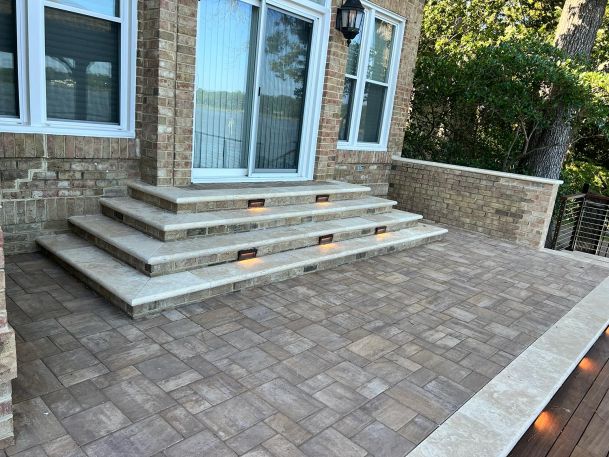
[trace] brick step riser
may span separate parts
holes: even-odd
[[[392,206],[386,206],[364,209],[358,208],[320,215],[308,216],[280,217],[271,220],[249,223],[244,223],[214,226],[185,230],[163,231],[148,225],[139,220],[110,208],[101,204],[101,210],[102,214],[136,229],[161,241],[169,241],[184,240],[199,237],[222,235],[280,227],[290,226],[313,222],[321,222],[354,217],[363,217],[378,214],[385,214],[392,211]]]
[[[249,199],[239,198],[228,200],[209,201],[193,203],[177,203],[145,192],[138,189],[129,188],[129,195],[133,198],[174,213],[196,213],[220,210],[247,209]],[[316,202],[316,195],[295,195],[297,196],[283,197],[281,196],[265,198],[265,207],[273,207],[306,204],[312,204]],[[322,195],[329,195],[331,201],[340,201],[360,199],[369,196],[368,192],[337,192]]]
[[[203,256],[194,256],[186,259],[151,265],[115,246],[74,224],[70,223],[70,227],[74,233],[92,243],[99,248],[107,252],[116,258],[130,265],[139,271],[151,277],[161,276],[218,264],[237,261],[239,249],[258,248],[258,257],[304,248],[317,245],[322,234],[307,236],[293,240],[276,242],[267,241],[257,245],[228,249],[227,251]],[[346,231],[334,233],[333,241],[337,242],[374,235],[375,227]],[[388,232],[397,231],[415,226],[419,221],[406,221],[386,225]]]
[[[373,248],[369,251],[314,263],[304,266],[297,267],[276,273],[264,274],[255,278],[214,287],[196,292],[157,301],[134,307],[125,302],[91,279],[41,246],[42,251],[61,265],[75,276],[94,290],[106,298],[133,318],[141,317],[176,307],[199,302],[208,298],[253,287],[266,285],[282,281],[309,273],[328,269],[360,260],[403,250],[426,244],[443,239],[446,235],[435,235],[425,238],[377,248]]]

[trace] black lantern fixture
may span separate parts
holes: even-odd
[[[360,0],[345,0],[342,6],[337,9],[336,23],[336,27],[343,35],[349,44],[360,32],[363,21],[365,10]]]

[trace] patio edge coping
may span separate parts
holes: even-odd
[[[546,184],[559,185],[565,183],[561,180],[557,180],[524,175],[497,171],[463,166],[449,164],[438,162],[434,162],[415,159],[406,158],[398,156],[392,156],[392,160],[395,161],[426,166],[439,168],[443,168],[467,172],[494,176],[512,179],[516,180],[527,181]]]
[[[506,457],[514,447],[609,325],[609,276],[557,322],[413,450],[407,457]]]

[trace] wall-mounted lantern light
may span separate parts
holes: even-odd
[[[337,9],[336,23],[336,27],[343,35],[347,41],[348,44],[360,33],[364,17],[365,10],[360,0],[345,0],[342,6]]]

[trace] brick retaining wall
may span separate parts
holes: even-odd
[[[426,219],[481,233],[538,249],[544,246],[560,181],[492,171],[394,157],[390,176],[389,197],[397,201],[400,209],[422,214]]]

